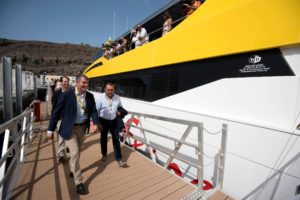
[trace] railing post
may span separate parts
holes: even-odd
[[[218,182],[218,188],[219,186],[222,190],[223,184],[225,161],[225,155],[227,142],[227,138],[228,126],[227,124],[223,124],[222,127],[222,132],[221,147],[219,155],[220,155],[219,161],[219,165]]]
[[[140,123],[139,122],[141,129],[141,131],[144,137],[144,138],[146,141],[147,142],[146,147],[147,147],[150,154],[151,158],[154,163],[156,163],[156,161],[155,157],[153,153],[153,148],[148,145],[149,143],[150,145],[150,141],[149,141],[147,136],[146,135],[144,131],[141,123],[140,117],[141,116],[137,115],[138,119]]]
[[[128,125],[127,124],[127,128],[123,139],[123,144],[127,143],[126,142],[126,140],[130,130],[132,122],[133,122],[134,114],[132,114]]]
[[[198,127],[198,166],[201,167],[197,169],[198,188],[198,190],[202,190],[203,186],[203,154],[204,156],[203,151],[203,123],[200,123]]]
[[[11,130],[7,129],[5,131],[4,139],[3,143],[2,152],[1,158],[6,154],[8,147],[9,139],[10,131]],[[0,168],[0,180],[4,180],[3,179],[5,175],[6,161],[4,161]],[[3,183],[0,188],[0,197],[2,200],[3,187]]]
[[[179,151],[183,143],[181,142],[179,142],[176,144],[175,145],[174,152],[173,150],[171,157],[170,155],[166,163],[165,164],[165,168],[168,168],[169,165],[172,161]],[[191,130],[192,130],[193,126],[189,125],[185,131],[183,135],[180,139],[180,141],[185,141]]]
[[[19,64],[17,64],[16,67],[16,105],[17,115],[21,114],[23,110],[22,91],[22,66]]]
[[[12,71],[11,58],[9,57],[4,57],[2,58],[3,66],[3,86],[4,108],[4,121],[7,121],[13,118],[13,114],[12,97]]]
[[[37,99],[37,76],[33,76],[34,86],[34,99]]]
[[[24,147],[25,137],[25,133],[26,127],[27,117],[24,117],[23,121],[22,130],[21,134],[23,134],[22,136],[21,143],[20,158],[20,159],[21,164],[24,160]]]
[[[33,136],[32,137],[33,132],[33,128],[34,114],[35,113],[31,112],[30,121],[29,136],[30,143],[31,143]]]

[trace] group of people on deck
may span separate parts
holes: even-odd
[[[100,143],[102,156],[101,161],[106,163],[107,157],[107,136],[109,131],[111,133],[114,150],[115,160],[120,167],[124,167],[128,164],[122,160],[122,156],[119,137],[118,117],[123,117],[128,113],[122,106],[120,98],[115,92],[115,86],[109,82],[105,84],[105,92],[97,96],[96,101],[93,94],[88,91],[89,79],[85,75],[81,74],[76,77],[76,84],[74,88],[69,88],[69,78],[65,76],[61,78],[61,84],[58,84],[52,96],[52,111],[47,133],[48,139],[53,139],[56,128],[58,128],[58,159],[59,163],[65,163],[66,159],[66,152],[69,152],[70,177],[73,178],[77,188],[77,193],[82,195],[87,194],[87,189],[83,182],[79,161],[80,155],[80,150],[83,144],[86,135],[89,131],[90,123],[91,118],[99,133],[101,133]]]
[[[129,38],[122,37],[117,41],[115,42],[110,39],[104,43],[102,44],[101,48],[102,54],[106,59],[110,59],[120,55],[132,49],[137,48],[149,42],[149,34],[147,33],[147,29],[140,24],[133,29],[131,31]],[[189,16],[205,2],[205,0],[183,0],[181,5],[185,16]],[[172,17],[169,11],[165,11],[162,15],[164,22],[161,28],[162,32],[162,36],[166,35],[167,33],[171,31],[172,27],[173,21]]]

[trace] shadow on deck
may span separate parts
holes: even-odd
[[[81,154],[80,163],[85,184],[88,186],[89,194],[82,196],[77,195],[76,188],[73,179],[69,177],[69,167],[68,163],[60,164],[57,161],[57,137],[53,140],[47,140],[45,132],[39,132],[31,144],[26,146],[25,162],[17,167],[14,179],[15,181],[10,184],[14,186],[7,191],[6,199],[73,199],[140,199],[181,199],[196,188],[160,167],[156,165],[142,155],[132,150],[125,146],[121,146],[124,159],[128,162],[128,168],[120,168],[114,160],[113,150],[111,141],[108,142],[108,160],[104,163],[100,161],[100,155],[99,134],[88,135],[85,141]]]

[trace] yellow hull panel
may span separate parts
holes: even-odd
[[[101,58],[95,61],[87,70],[93,65],[101,61],[104,65],[95,68],[87,72],[86,75],[91,78],[127,72],[178,63],[239,53],[252,51],[300,44],[300,0],[266,0],[262,1],[258,0],[229,0],[225,1],[213,0],[208,0],[200,8],[165,36],[115,58],[108,60]]]

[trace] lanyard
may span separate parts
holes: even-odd
[[[78,103],[79,103],[81,110],[81,111],[84,115],[85,111],[85,95],[82,95],[82,97],[77,95],[76,93],[77,104]]]

